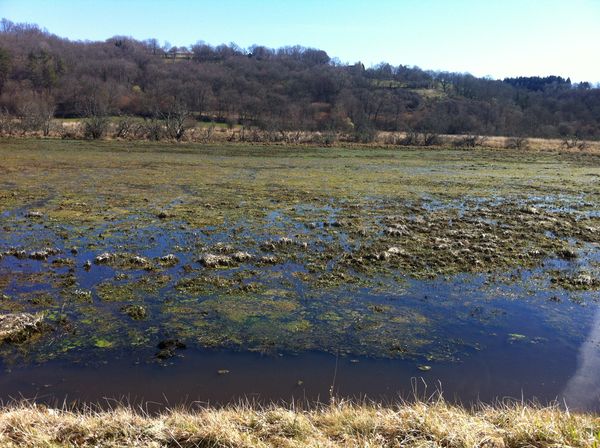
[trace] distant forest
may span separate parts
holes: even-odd
[[[101,42],[73,41],[53,35],[35,25],[14,23],[5,19],[0,22],[0,112],[32,127],[42,126],[51,118],[130,116],[151,119],[179,119],[220,122],[276,131],[293,130],[351,132],[368,135],[376,131],[408,131],[450,134],[600,138],[600,88],[585,82],[576,84],[559,76],[513,78],[501,80],[478,78],[469,74],[429,71],[414,67],[384,63],[368,68],[361,63],[342,64],[321,50],[297,46],[274,49],[258,46],[243,49],[234,44],[215,46],[200,43],[187,47],[161,46],[156,39],[141,41],[119,36]]]

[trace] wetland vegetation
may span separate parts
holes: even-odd
[[[600,83],[594,83],[592,36],[599,8],[587,1],[572,9],[558,2],[543,10],[503,1],[501,7],[475,2],[406,2],[334,3],[257,5],[232,0],[224,15],[222,3],[132,2],[7,2],[0,9],[17,18],[43,18],[66,38],[33,24],[0,20],[0,447],[287,447],[600,448]],[[316,47],[213,44],[193,38],[223,36],[224,29],[234,39],[264,39],[280,45],[310,32],[310,41],[357,62],[345,62]],[[435,67],[443,61],[464,72],[458,73],[401,65],[398,56]],[[178,45],[138,37],[170,32]],[[108,36],[125,23],[132,36]],[[387,56],[396,64],[363,65]]]
[[[439,363],[459,363],[499,341],[509,345],[559,344],[560,349],[575,352],[585,337],[598,292],[600,222],[599,203],[600,156],[592,153],[538,153],[504,150],[329,148],[222,145],[218,147],[153,143],[30,140],[2,140],[0,194],[2,238],[0,242],[0,306],[5,315],[43,316],[44,325],[19,344],[3,343],[0,349],[5,366],[60,359],[92,364],[133,352],[140,363],[179,363],[188,348],[261,352],[272,356],[322,350],[340,356],[409,359],[424,373]]]

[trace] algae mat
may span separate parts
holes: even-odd
[[[527,355],[567,360],[575,372],[578,364],[594,362],[596,346],[590,345],[600,286],[600,157],[589,154],[534,153],[497,150],[433,150],[282,147],[274,146],[206,146],[121,142],[83,142],[48,140],[1,140],[0,145],[0,286],[2,313],[44,313],[44,326],[25,340],[2,343],[0,353],[6,370],[55,362],[95,366],[121,358],[151,368],[184,368],[191,353],[261,354],[280,357],[327,353],[347,361],[394,359],[413,367],[415,375],[433,376],[447,368],[457,373],[480,359],[527,359]]]

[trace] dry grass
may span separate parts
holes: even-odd
[[[526,141],[526,147],[521,149],[522,151],[537,152],[559,152],[582,153],[588,153],[595,154],[600,153],[600,141],[592,140],[583,140],[579,143],[586,143],[584,148],[575,147],[569,148],[564,146],[564,139],[538,138],[529,137],[525,139]],[[507,148],[512,137],[492,136],[483,137],[482,143],[476,146],[492,149],[507,149]],[[445,147],[454,143],[460,141],[466,137],[465,135],[445,135],[443,134],[439,136],[440,143],[437,146]],[[391,136],[396,135],[401,138],[405,136],[405,133],[400,133],[378,132],[377,143],[383,143],[389,140]]]
[[[32,334],[40,330],[41,325],[43,321],[43,315],[40,313],[35,314],[23,313],[13,313],[9,314],[0,314],[0,342],[6,341],[11,342],[20,342],[28,338]]]
[[[348,147],[398,147],[391,140],[401,140],[406,136],[406,132],[398,132],[378,131],[372,143],[355,143],[353,135],[341,132],[336,133],[332,142],[326,143],[326,135],[319,132],[303,131],[270,132],[253,129],[247,129],[243,131],[241,126],[236,126],[230,129],[221,124],[197,123],[195,127],[189,129],[181,142],[212,144],[235,143],[250,143],[269,144],[278,146],[291,144],[295,146],[300,145],[328,145]],[[587,153],[596,154],[600,153],[600,140],[580,140],[572,147],[565,145],[565,138],[541,138],[527,137],[523,148],[517,148],[522,151],[539,152],[554,152]],[[51,134],[45,137],[39,132],[20,133],[12,136],[17,138],[28,137],[48,138],[53,139],[64,137],[66,131],[70,138],[82,139],[82,121],[77,119],[57,120]],[[515,138],[499,136],[483,136],[482,140],[477,143],[476,147],[492,149],[505,149],[510,148],[510,142]],[[437,138],[438,142],[429,147],[446,147],[451,146],[469,136],[465,135],[457,135],[439,134]],[[116,140],[113,129],[102,138],[106,140]],[[145,141],[142,136],[130,139]]]
[[[345,403],[313,409],[308,411],[274,406],[261,408],[242,405],[224,408],[204,408],[196,411],[172,410],[151,417],[128,407],[119,407],[109,411],[79,411],[59,410],[26,404],[7,406],[0,412],[0,447],[118,447],[127,446],[150,447],[370,447],[548,447],[568,446],[597,448],[600,444],[600,417],[589,414],[573,414],[554,407],[545,408],[521,404],[481,406],[471,410],[451,405],[440,399],[428,402],[406,403],[391,407],[368,404],[357,405]]]

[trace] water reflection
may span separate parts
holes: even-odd
[[[574,374],[567,383],[563,395],[566,404],[571,408],[582,410],[592,410],[600,408],[600,307],[596,307],[595,313],[590,332],[580,349],[578,362],[578,366]]]

